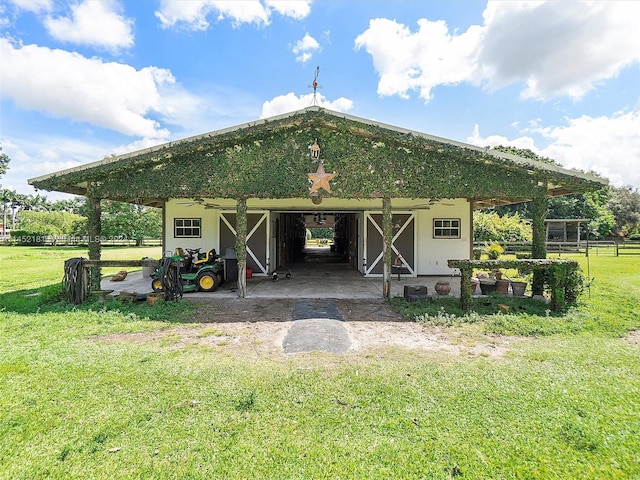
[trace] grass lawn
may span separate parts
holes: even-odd
[[[388,479],[413,478],[446,479],[618,479],[640,478],[640,346],[623,339],[628,331],[640,328],[640,257],[591,257],[592,290],[579,307],[559,317],[531,310],[517,315],[479,315],[466,324],[446,314],[428,313],[424,321],[444,325],[440,328],[514,336],[506,358],[456,356],[446,353],[391,348],[351,352],[345,355],[319,354],[234,357],[222,346],[183,346],[164,337],[154,341],[134,342],[119,334],[164,330],[192,322],[191,302],[157,305],[101,306],[96,303],[73,308],[55,301],[64,259],[87,254],[77,249],[0,247],[0,320],[0,478],[23,479],[48,478],[141,478]],[[159,253],[130,248],[105,251],[123,258],[159,257]],[[99,336],[113,334],[113,341],[95,341]],[[24,297],[39,289],[41,296]]]

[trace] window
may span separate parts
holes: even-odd
[[[433,219],[433,238],[460,238],[460,219]]]
[[[174,218],[174,238],[181,238],[194,237],[201,238],[201,218]]]

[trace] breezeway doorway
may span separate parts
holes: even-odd
[[[276,269],[301,269],[312,270],[328,264],[357,270],[359,265],[358,212],[308,211],[273,211],[272,216],[273,231],[271,236],[272,244],[273,264]]]

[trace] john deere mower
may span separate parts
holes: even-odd
[[[179,265],[179,271],[183,292],[201,291],[210,292],[217,290],[224,280],[224,265],[221,257],[217,255],[215,249],[211,249],[204,253],[200,253],[200,248],[192,249],[188,249],[177,248],[173,256],[170,257],[174,264]],[[169,264],[162,261],[153,274],[151,286],[154,292],[159,292],[163,290],[162,281],[164,273],[164,266]]]

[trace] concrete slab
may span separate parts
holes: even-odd
[[[335,319],[323,318],[312,318],[310,319],[296,320],[292,325],[283,341],[283,353],[288,354],[303,353],[317,351],[339,354],[346,353],[349,349],[351,345],[351,340],[345,326],[343,321]]]
[[[319,264],[309,265],[304,264],[279,271],[279,279],[274,282],[270,277],[254,275],[252,279],[247,279],[247,298],[284,298],[317,299],[329,298],[340,299],[381,299],[383,294],[382,278],[363,277],[361,273],[345,264]],[[451,291],[449,296],[459,297],[460,285],[458,277],[440,276],[410,277],[402,276],[400,280],[395,275],[391,280],[391,296],[403,296],[405,285],[423,285],[427,287],[428,294],[437,297],[434,287],[438,281],[451,281]],[[123,290],[133,293],[151,293],[151,279],[142,276],[142,271],[130,273],[123,282],[112,282],[107,278],[102,280],[101,286],[103,290],[114,290],[111,296],[116,296]],[[238,297],[236,282],[226,282],[215,292],[193,292],[185,294],[183,298],[203,300],[214,300],[221,297],[228,298]],[[291,278],[284,278],[290,270]]]

